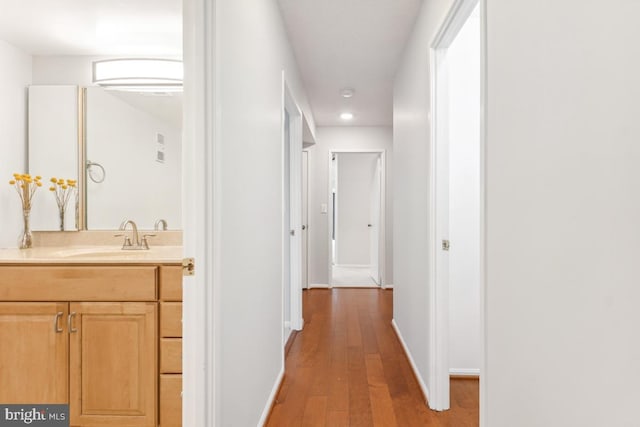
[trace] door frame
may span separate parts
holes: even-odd
[[[444,202],[448,203],[448,180],[443,176],[448,173],[448,140],[447,129],[448,121],[446,52],[478,4],[480,15],[480,94],[481,100],[480,107],[480,283],[481,353],[480,394],[480,426],[486,426],[486,379],[487,374],[486,315],[486,172],[485,164],[486,154],[486,108],[487,102],[486,43],[486,0],[455,0],[434,39],[430,49],[430,61],[432,65],[431,82],[431,106],[432,117],[430,153],[430,184],[429,235],[431,236],[429,262],[430,351],[429,377],[433,379],[433,385],[430,390],[429,406],[435,410],[448,410],[450,405],[449,341],[449,300],[448,271],[442,271],[438,268],[442,252],[438,215],[441,211],[440,204]]]
[[[301,160],[303,160],[306,152],[306,180],[303,175],[301,183],[303,192],[306,192],[306,204],[302,202],[305,200],[303,197],[301,202],[306,210],[307,216],[305,222],[303,217],[301,220],[306,229],[301,232],[306,234],[305,245],[307,250],[302,252],[306,254],[305,260],[307,268],[306,269],[306,279],[302,283],[306,283],[306,287],[302,287],[302,289],[309,289],[309,244],[310,238],[309,227],[310,209],[309,211],[310,203],[310,182],[311,172],[310,174],[311,163],[310,158],[311,154],[308,148],[303,148]],[[306,182],[306,189],[305,187],[302,183]],[[305,171],[304,167],[301,171]]]
[[[286,159],[284,150],[287,145],[285,141],[285,109],[289,114],[289,151],[288,155],[289,165],[282,164],[283,190],[285,185],[289,185],[289,222],[290,229],[294,234],[289,237],[290,250],[288,264],[284,258],[284,247],[287,242],[283,241],[283,276],[289,273],[290,317],[290,329],[299,331],[303,329],[301,276],[302,250],[302,160],[303,138],[303,117],[302,112],[291,91],[284,70],[282,76],[282,160]],[[289,183],[285,182],[285,169],[289,166]],[[287,205],[283,193],[283,228],[284,226],[284,210]],[[284,306],[283,304],[282,317],[282,325],[284,325]],[[283,344],[289,338],[282,336]],[[283,230],[283,238],[287,235]],[[283,285],[283,301],[285,289]],[[284,344],[283,345],[283,361],[284,359]]]
[[[332,267],[332,256],[333,252],[332,248],[333,208],[333,204],[331,182],[331,175],[333,166],[332,161],[334,154],[348,153],[359,154],[379,154],[381,162],[380,191],[381,195],[380,210],[380,220],[378,250],[378,255],[380,282],[380,288],[385,289],[387,285],[386,270],[386,149],[329,149],[328,156],[328,204],[329,210],[328,215],[328,284],[329,288],[333,288]]]
[[[220,111],[217,90],[219,86],[219,75],[217,71],[217,45],[219,38],[217,32],[217,0],[183,0],[183,62],[184,66],[183,155],[182,163],[183,193],[182,203],[183,213],[183,256],[195,258],[195,275],[183,277],[183,375],[182,424],[186,426],[203,427],[221,424],[221,395],[219,391],[220,384],[215,381],[221,375],[220,316],[221,311],[220,246],[219,234],[221,214],[220,207],[220,130],[218,126]]]

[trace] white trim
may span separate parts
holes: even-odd
[[[327,284],[309,284],[308,290],[309,289],[329,289],[331,285]]]
[[[486,237],[487,233],[486,187],[487,179],[486,165],[487,153],[487,134],[488,94],[487,45],[487,0],[479,0],[480,24],[480,51],[481,73],[480,84],[481,88],[480,117],[480,233],[480,327],[481,334],[480,341],[480,366],[481,371],[479,385],[479,427],[489,427],[488,414],[488,405],[487,401],[488,395],[488,350],[487,309],[488,305],[487,294],[487,241]]]
[[[335,284],[330,287],[332,288],[338,289],[341,288],[349,288],[356,289],[354,288],[371,289],[380,289],[382,288],[378,285],[369,285],[349,284]]]
[[[394,285],[392,284],[388,284],[382,287],[384,289],[393,289],[394,287]]]
[[[427,400],[426,404],[429,404],[430,398],[430,393],[428,388],[420,373],[409,349],[400,331],[395,319],[392,319],[391,323],[394,331],[397,337],[403,348],[405,354],[413,371],[415,376],[422,391]]]
[[[302,168],[302,151],[303,147],[302,124],[302,113],[289,87],[285,73],[282,70],[282,122],[281,122],[283,158],[284,160],[285,134],[285,109],[289,114],[289,165],[283,165],[282,175],[283,179],[283,187],[289,184],[289,223],[290,229],[295,231],[295,236],[290,236],[288,232],[283,232],[283,239],[289,239],[288,243],[283,242],[283,252],[285,244],[289,243],[289,262],[290,272],[284,271],[286,263],[283,261],[283,275],[290,275],[290,330],[301,330],[303,322],[302,317],[302,289],[301,285],[302,241],[302,178],[301,174]],[[284,169],[289,166],[289,183],[284,182]],[[284,346],[286,340],[283,334],[283,361],[284,365]],[[287,205],[283,197],[283,207]],[[283,323],[284,321],[284,305],[283,307]]]
[[[257,426],[263,427],[266,423],[271,412],[274,403],[281,385],[284,378],[284,368],[282,368],[277,377],[274,385],[270,394],[266,405],[263,411]]]
[[[450,368],[449,370],[449,374],[452,375],[463,377],[479,377],[480,375],[480,369],[476,368],[467,369],[463,368]]]
[[[379,268],[380,282],[379,287],[384,287],[386,280],[386,181],[386,149],[329,149],[328,156],[328,169],[329,173],[328,180],[328,207],[330,208],[327,216],[328,224],[328,252],[329,256],[328,271],[328,278],[329,286],[333,287],[332,278],[332,243],[331,234],[333,223],[332,210],[333,206],[332,199],[331,176],[332,166],[332,158],[334,153],[366,153],[379,154],[381,162],[381,196],[380,211],[379,254]]]
[[[480,196],[481,202],[480,223],[481,295],[481,328],[482,356],[481,364],[483,372],[480,384],[480,426],[486,426],[486,401],[486,384],[483,379],[486,375],[486,329],[485,258],[486,239],[485,191],[486,175],[485,162],[486,138],[485,117],[487,101],[486,96],[486,0],[455,0],[434,39],[430,48],[431,78],[431,104],[432,120],[431,127],[430,220],[430,244],[431,248],[429,258],[430,273],[429,277],[430,323],[431,338],[430,343],[430,360],[429,375],[433,382],[433,397],[430,407],[436,410],[445,410],[449,408],[449,362],[448,358],[449,342],[448,319],[449,319],[448,284],[439,279],[438,262],[440,251],[437,220],[438,189],[441,186],[438,181],[438,150],[446,136],[441,125],[444,121],[438,111],[446,111],[442,94],[446,87],[439,74],[443,72],[445,53],[479,3],[481,11],[480,21],[481,29],[481,85],[480,150],[481,154],[480,165]]]
[[[184,85],[183,168],[183,200],[184,256],[196,258],[196,274],[192,277],[184,277],[183,302],[185,308],[183,318],[183,395],[182,423],[189,426],[202,427],[220,424],[220,395],[217,391],[219,386],[215,381],[220,371],[220,312],[219,237],[213,232],[220,228],[219,191],[219,138],[217,125],[220,109],[216,95],[219,76],[216,71],[217,53],[216,0],[183,0]]]
[[[371,268],[371,265],[353,264],[335,264],[334,267],[345,268],[364,268],[362,269],[368,268],[366,269]]]

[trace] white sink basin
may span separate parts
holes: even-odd
[[[63,258],[72,258],[115,257],[124,257],[133,252],[138,252],[134,251],[122,250],[121,247],[111,247],[98,246],[94,247],[80,247],[69,249],[65,249],[55,252],[55,256]]]

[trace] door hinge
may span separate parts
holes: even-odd
[[[195,275],[195,259],[193,258],[184,258],[182,261],[183,276],[191,276]]]
[[[450,241],[448,240],[442,240],[442,250],[445,251],[449,251],[450,247]]]

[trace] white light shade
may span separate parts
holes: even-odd
[[[183,66],[181,61],[176,60],[147,58],[149,59],[118,59],[95,61],[93,65],[93,82],[103,87],[122,90],[149,92],[156,92],[181,91],[183,80]]]
[[[354,117],[353,113],[347,112],[345,112],[340,114],[340,118],[345,121],[352,120]]]

